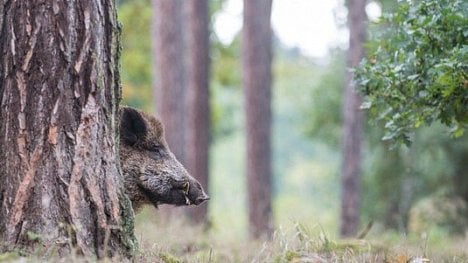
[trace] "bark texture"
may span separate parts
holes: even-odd
[[[343,120],[342,155],[342,162],[341,181],[342,187],[341,218],[340,235],[347,237],[356,235],[359,223],[360,194],[361,142],[362,120],[362,114],[359,108],[361,103],[361,99],[355,91],[352,73],[348,73],[344,95],[342,112]],[[347,65],[350,68],[356,66],[362,58],[364,53],[363,45],[366,34],[366,15],[365,10],[366,0],[348,0],[348,25],[350,33]]]
[[[184,54],[184,42],[182,22],[182,14],[183,6],[181,0],[153,0],[154,19],[153,24],[154,75],[155,76],[154,87],[154,95],[157,114],[165,127],[166,135],[166,139],[177,159],[185,166],[184,150],[185,152],[185,127],[184,129],[185,99],[184,89],[185,81]]]
[[[243,85],[245,90],[245,112],[246,116],[247,170],[248,198],[250,235],[255,239],[272,233],[271,184],[271,103],[271,63],[272,59],[271,46],[271,26],[270,21],[272,0],[262,0],[256,1],[244,0],[242,40]]]
[[[0,251],[20,250],[28,253],[40,248],[45,253],[67,254],[73,248],[86,256],[131,256],[135,240],[133,234],[133,214],[129,200],[124,194],[123,184],[118,161],[118,145],[116,130],[116,120],[120,89],[118,69],[119,43],[119,33],[113,1],[103,0],[89,1],[79,0],[65,1],[24,0],[20,1],[1,1],[0,6],[0,171]]]
[[[209,13],[208,0],[199,0],[195,1],[185,1],[188,16],[187,25],[187,46],[188,50],[187,69],[187,93],[186,104],[187,108],[186,131],[186,166],[189,173],[199,181],[205,189],[208,189],[209,168],[210,120],[209,93],[209,70],[210,66],[209,49]],[[191,219],[198,223],[206,222],[207,216],[207,202],[190,210]]]

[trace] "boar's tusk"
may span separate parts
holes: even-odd
[[[188,195],[190,187],[190,183],[189,182],[185,182],[187,183],[184,183],[183,188],[184,188],[184,192],[187,196]]]
[[[186,205],[190,205],[190,201],[186,195],[185,197]]]

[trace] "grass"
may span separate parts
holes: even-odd
[[[146,209],[137,218],[137,227],[136,232],[140,241],[141,249],[136,258],[136,262],[164,262],[168,263],[183,262],[386,262],[390,263],[443,262],[468,262],[468,238],[457,238],[420,236],[416,235],[405,236],[394,233],[370,233],[366,239],[340,239],[332,238],[320,225],[308,226],[304,224],[295,223],[289,228],[278,227],[270,240],[252,241],[237,235],[225,235],[226,231],[219,231],[215,228],[207,229],[201,226],[194,226],[183,220],[184,217],[179,214],[166,216],[156,215],[152,209]]]
[[[310,225],[294,222],[289,227],[278,227],[274,233],[271,239],[253,241],[237,233],[226,234],[230,231],[235,232],[239,230],[225,225],[221,231],[219,226],[206,227],[190,224],[183,215],[184,209],[155,211],[152,207],[147,207],[136,218],[136,234],[140,243],[140,250],[136,252],[134,262],[161,262],[168,263],[191,262],[200,263],[223,262],[270,262],[274,263],[291,262],[344,262],[395,263],[454,262],[459,263],[468,262],[468,237],[450,237],[433,231],[434,234],[412,235],[403,235],[393,232],[387,232],[381,233],[377,230],[371,229],[365,239],[342,239],[334,238],[319,224]],[[14,253],[0,254],[0,262],[93,262],[97,260],[81,258],[74,254],[64,258],[52,257],[44,258],[39,255],[32,255],[26,258]],[[105,259],[100,262],[120,262],[120,260]]]

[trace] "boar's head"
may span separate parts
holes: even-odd
[[[128,107],[123,107],[120,111],[120,159],[124,177],[124,183],[127,194],[131,200],[134,209],[138,209],[142,204],[152,204],[156,207],[161,204],[167,204],[179,206],[186,205],[198,205],[210,198],[204,191],[200,183],[189,174],[176,158],[169,148],[164,137],[164,129],[162,123],[156,118],[138,110]]]

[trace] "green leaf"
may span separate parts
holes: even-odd
[[[360,109],[367,109],[371,108],[372,104],[372,102],[368,101],[366,101],[362,103],[360,107]]]
[[[362,109],[368,110],[370,119],[386,121],[384,138],[393,142],[406,143],[410,142],[409,134],[419,127],[438,121],[450,128],[455,125],[467,126],[468,118],[459,117],[466,111],[467,91],[468,45],[466,39],[468,35],[466,24],[467,6],[466,1],[454,0],[423,0],[402,3],[394,14],[384,14],[381,24],[376,28],[382,32],[370,34],[374,37],[368,41],[367,47],[378,47],[369,50],[368,55],[354,71],[356,81],[359,85],[358,90],[366,97],[366,101],[361,105]],[[452,134],[462,135],[463,129],[457,130]]]

